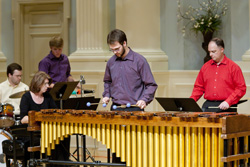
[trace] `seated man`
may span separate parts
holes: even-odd
[[[0,102],[2,103],[6,103],[10,104],[14,106],[14,114],[16,115],[20,115],[20,110],[19,108],[21,97],[19,98],[10,98],[10,95],[20,92],[29,90],[29,87],[21,81],[22,73],[22,68],[19,64],[15,63],[11,63],[13,64],[8,65],[7,70],[7,80],[1,83],[0,86]]]
[[[203,111],[210,112],[219,112],[227,110],[227,112],[231,111],[232,112],[237,112],[236,108],[230,108],[231,106],[236,107],[240,99],[245,95],[246,91],[246,86],[244,78],[241,70],[239,66],[234,62],[225,56],[224,51],[224,44],[223,39],[215,38],[210,41],[208,46],[208,50],[212,59],[205,63],[201,69],[199,73],[195,82],[193,91],[191,96],[196,102],[204,93],[204,97],[206,100],[202,107]]]

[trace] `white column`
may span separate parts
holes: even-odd
[[[2,32],[1,27],[0,25],[0,66],[0,71],[6,71],[6,60],[7,60],[2,51],[2,44],[1,42],[2,38],[2,34],[1,36]],[[0,23],[1,26],[2,25],[2,18],[1,20],[2,16],[2,11],[0,11]],[[2,7],[2,0],[0,0],[0,10]]]
[[[148,61],[153,71],[163,71],[168,70],[168,56],[161,50],[160,45],[160,0],[135,0],[137,1],[131,0],[116,0],[116,28],[123,30],[127,36],[128,44],[134,51],[138,52],[144,56]]]
[[[111,54],[108,50],[106,42],[106,37],[109,31],[109,18],[108,14],[109,0],[76,0],[76,30],[77,50],[68,57],[71,63],[71,67],[73,71],[94,71],[92,70],[99,71],[104,71],[105,65],[105,61],[110,57],[107,57]]]
[[[242,57],[242,61],[250,61],[250,47]],[[250,0],[249,1],[249,20],[250,18]],[[249,35],[250,33],[250,19],[249,21]],[[250,40],[250,35],[249,38]]]

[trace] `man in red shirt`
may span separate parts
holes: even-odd
[[[210,54],[211,60],[204,64],[201,69],[199,73],[195,82],[193,91],[191,97],[197,102],[203,94],[206,101],[202,107],[203,111],[210,112],[208,111],[215,112],[219,112],[223,110],[232,111],[238,111],[229,107],[235,107],[241,98],[245,95],[246,91],[246,86],[244,78],[241,70],[239,66],[227,57],[224,53],[224,43],[222,39],[217,38],[213,38],[209,43],[208,50]],[[218,108],[211,108],[216,107]]]

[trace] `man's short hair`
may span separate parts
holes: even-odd
[[[8,78],[8,74],[14,75],[13,74],[15,70],[22,71],[22,67],[18,64],[16,63],[12,63],[8,65],[7,68],[7,76]]]
[[[63,46],[63,39],[59,36],[55,36],[51,38],[49,42],[49,46],[51,47],[62,48]]]
[[[124,42],[125,41],[127,42],[126,34],[121,30],[117,29],[112,30],[108,35],[107,38],[107,44],[115,44],[113,43],[118,42],[122,45]]]
[[[217,46],[224,48],[224,41],[220,38],[214,38],[209,42],[215,42]]]
[[[36,73],[32,79],[30,84],[29,88],[31,92],[36,93],[40,92],[41,88],[43,85],[46,79],[47,79],[49,80],[49,84],[53,83],[52,82],[52,80],[50,76],[46,73],[42,71],[40,71]]]

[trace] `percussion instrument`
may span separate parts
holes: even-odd
[[[2,142],[5,140],[13,140],[13,138],[11,134],[4,130],[0,129],[0,149],[1,147],[0,151],[0,155],[4,154],[3,153],[2,146]],[[0,167],[6,167],[6,164],[5,163],[1,163],[5,161],[2,159],[0,160],[1,164],[0,162]],[[5,158],[3,157],[1,156],[1,158]]]
[[[87,101],[86,106],[89,107],[92,105],[97,105],[102,104],[103,107],[106,107],[108,105],[105,103],[92,103],[88,102]]]
[[[28,91],[26,90],[24,91],[18,92],[13,94],[8,97],[10,98],[21,98],[23,95],[24,94]]]
[[[29,131],[41,130],[41,152],[50,155],[52,149],[55,149],[55,144],[72,134],[81,134],[90,136],[98,141],[100,141],[118,157],[120,157],[122,162],[126,162],[126,166],[137,167],[188,167],[195,166],[215,167],[226,166],[232,164],[235,166],[244,165],[249,165],[250,151],[250,118],[245,115],[237,115],[237,113],[216,113],[194,112],[190,113],[176,112],[126,112],[104,111],[72,110],[64,110],[48,109],[40,112],[32,111],[29,112]]]
[[[0,128],[8,127],[12,126],[15,122],[14,117],[14,106],[10,104],[6,103],[0,103]]]
[[[139,106],[135,104],[136,105],[130,105],[132,104],[128,103],[125,105],[121,105],[119,106],[113,105],[112,109],[113,108],[115,110],[118,108],[126,108],[135,107],[139,107]]]

